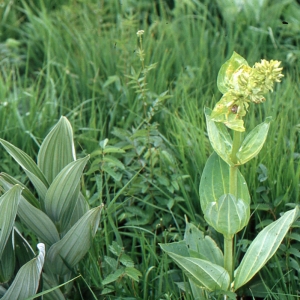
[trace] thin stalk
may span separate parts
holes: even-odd
[[[225,268],[228,272],[230,276],[231,282],[233,278],[234,262],[233,244],[234,236],[233,236],[229,238],[224,236],[224,266]],[[235,196],[237,196],[237,165],[232,165],[234,166],[230,166],[230,172],[229,177],[230,175],[229,188],[229,193]],[[231,155],[231,161],[235,164],[237,164],[237,159],[236,154],[240,146],[241,142],[241,133],[236,131],[234,131],[232,148]]]

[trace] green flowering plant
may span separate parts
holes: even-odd
[[[223,96],[213,109],[205,108],[205,112],[208,136],[214,151],[209,158],[202,173],[199,190],[201,206],[206,222],[224,236],[223,252],[215,241],[187,221],[184,240],[179,242],[160,245],[163,250],[182,268],[189,279],[191,289],[194,299],[205,299],[213,292],[224,296],[224,298],[236,299],[236,291],[252,279],[257,273],[275,253],[292,224],[298,218],[299,210],[297,206],[293,209],[283,214],[280,218],[263,229],[251,243],[239,265],[235,267],[234,246],[234,236],[248,224],[250,217],[250,194],[245,180],[238,167],[255,157],[261,150],[266,140],[271,121],[270,117],[253,129],[244,137],[245,128],[243,119],[250,109],[250,103],[258,104],[265,101],[265,94],[273,90],[274,83],[279,82],[283,76],[279,61],[270,61],[262,60],[251,68],[245,59],[234,52],[230,59],[222,66],[218,74],[217,85]],[[232,129],[231,135],[227,128]]]

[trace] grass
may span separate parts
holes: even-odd
[[[201,174],[206,160],[212,150],[207,142],[203,106],[212,107],[220,97],[216,84],[217,71],[234,50],[253,64],[262,58],[282,60],[285,78],[263,105],[250,109],[254,111],[246,122],[249,129],[271,114],[273,120],[267,142],[259,156],[242,169],[250,189],[254,213],[244,238],[255,238],[262,220],[278,218],[279,214],[300,201],[299,186],[300,169],[299,78],[299,6],[296,1],[265,1],[265,6],[256,8],[255,14],[249,14],[248,8],[232,21],[220,1],[175,1],[175,8],[171,11],[164,2],[101,0],[78,1],[68,0],[54,5],[41,1],[37,7],[33,1],[22,1],[12,6],[6,4],[0,9],[3,19],[1,23],[0,66],[1,103],[0,108],[0,136],[34,157],[41,141],[62,114],[67,116],[74,128],[78,154],[91,153],[100,147],[98,142],[108,138],[111,144],[128,148],[129,154],[141,147],[160,149],[154,142],[141,141],[133,133],[145,119],[141,90],[132,88],[128,77],[140,72],[141,62],[136,54],[138,47],[137,30],[144,29],[143,44],[146,66],[157,62],[157,67],[146,76],[148,109],[158,95],[167,90],[171,98],[167,99],[146,128],[146,136],[164,139],[163,145],[176,161],[171,171],[167,171],[160,155],[160,168],[156,169],[155,180],[150,181],[146,178],[153,175],[153,166],[149,163],[144,174],[140,171],[138,155],[125,158],[117,156],[124,164],[123,181],[116,182],[111,174],[99,170],[101,180],[96,181],[94,173],[87,176],[82,183],[87,195],[95,199],[94,206],[103,200],[110,209],[105,215],[93,248],[80,267],[84,280],[78,284],[78,289],[90,296],[74,296],[74,299],[98,299],[102,291],[101,281],[113,271],[105,265],[104,256],[112,257],[109,247],[115,240],[135,262],[135,266],[142,274],[138,283],[125,276],[112,283],[115,293],[108,294],[107,299],[191,299],[187,292],[183,297],[173,281],[182,281],[182,275],[158,249],[156,244],[180,239],[183,233],[184,215],[204,229],[206,225],[200,209],[198,191]],[[296,279],[291,279],[289,286],[285,288],[282,267],[272,269],[280,280],[278,291],[271,285],[266,299],[276,299],[280,290],[288,299],[288,294],[297,295]],[[2,170],[22,179],[22,175],[11,160],[2,152]],[[190,176],[178,182],[178,189],[172,192],[166,181],[171,180],[171,173]],[[121,190],[121,186],[129,182],[134,174],[138,174],[133,190]],[[130,132],[126,141],[113,134],[116,127]],[[258,167],[262,163],[267,171],[264,181],[259,181]],[[94,291],[96,298],[87,290],[87,285]],[[8,38],[14,38],[17,44],[10,44]],[[277,261],[286,259],[282,252]],[[148,185],[147,194],[143,189],[144,184]],[[112,205],[111,200],[121,191]],[[141,223],[140,218],[146,218],[147,222]],[[159,133],[154,133],[154,124]]]

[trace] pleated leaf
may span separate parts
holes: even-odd
[[[5,247],[7,241],[11,233],[14,223],[21,194],[22,190],[22,187],[18,185],[15,185],[8,191],[1,196],[0,201],[0,257],[1,257]]]
[[[13,243],[12,239],[13,235],[11,232],[9,239],[7,241],[0,260],[0,283],[4,283],[9,281],[13,275],[15,267],[15,252],[13,247]]]
[[[101,213],[103,206],[99,206],[87,212],[66,234],[60,241],[51,246],[47,254],[46,262],[48,266],[54,274],[64,275],[80,261],[90,248],[93,236],[95,235],[99,224],[100,218]]]
[[[239,266],[235,272],[234,289],[236,290],[248,282],[266,263],[274,254],[280,245],[283,239],[287,233],[295,219],[298,217],[299,209],[297,206],[296,208],[287,212],[280,218],[263,229],[257,236],[250,245]]]
[[[57,124],[53,128],[45,138],[40,148],[37,159],[37,164],[40,169],[44,174],[50,185],[63,168],[76,159],[72,128],[70,123],[66,117],[61,117]]]
[[[63,223],[62,226],[63,230],[61,233],[63,236],[82,216],[89,210],[89,206],[86,200],[80,191],[78,196],[76,204],[72,207],[70,208],[72,209],[71,216],[68,220],[64,220],[68,223]]]
[[[190,257],[185,257],[172,252],[167,251],[165,244],[160,244],[161,248],[166,252],[193,282],[199,287],[205,288],[210,291],[221,290],[227,291],[230,283],[230,278],[228,273],[223,267],[202,259]]]
[[[250,205],[245,203],[242,199],[236,199],[234,195],[230,194],[225,194],[219,198],[217,202],[211,202],[207,207],[204,213],[205,218],[208,223],[217,231],[221,233],[228,238],[232,238],[234,234],[238,232],[248,224],[250,216]]]
[[[226,163],[214,152],[208,159],[203,171],[201,178],[199,190],[201,207],[204,213],[206,210],[208,205],[212,202],[218,202],[218,199],[225,194],[229,194],[229,174],[230,168],[228,164]],[[250,204],[250,197],[245,179],[242,175],[238,169],[237,171],[237,193],[236,197],[243,200],[247,206]]]
[[[73,211],[73,207],[76,203],[79,195],[79,182],[82,175],[83,170],[90,156],[86,156],[85,158],[79,159],[68,164],[56,177],[51,184],[46,194],[45,201],[45,209],[48,216],[56,223],[61,222],[63,216],[69,220],[71,217]]]
[[[43,185],[47,187],[48,183],[43,173],[39,168],[35,162],[24,152],[18,148],[6,141],[0,138],[0,142],[6,150],[15,160],[24,170],[25,172],[28,171],[32,174],[30,180],[34,178],[35,177],[40,180],[43,184]]]
[[[22,196],[19,204],[17,213],[21,220],[33,233],[37,235],[40,240],[44,242],[49,246],[50,246],[60,240],[59,235],[57,230],[54,224],[48,216],[42,211],[36,208],[32,205],[25,199]]]
[[[257,155],[260,151],[265,143],[270,125],[271,118],[267,118],[266,121],[260,124],[253,129],[245,138],[243,142],[236,155],[238,159],[239,164],[243,164],[247,162]]]
[[[14,280],[5,294],[0,300],[24,299],[25,299],[36,294],[39,284],[41,274],[44,262],[45,254],[45,245],[41,243],[37,245],[39,252],[38,256],[31,260],[21,267],[16,276]]]
[[[184,238],[190,254],[190,256],[199,258],[204,259],[220,266],[224,266],[224,258],[222,252],[213,239],[208,236],[204,236],[203,232],[199,230],[196,226],[186,221],[186,226]]]
[[[207,126],[207,130],[210,142],[215,152],[226,162],[230,165],[234,165],[231,161],[230,156],[232,148],[232,139],[226,127],[223,123],[219,122],[216,122],[212,121],[210,116],[212,111],[210,109],[206,107],[205,110],[206,122]]]
[[[5,173],[1,173],[0,176],[0,184],[6,192],[7,191],[12,187],[12,186],[16,184],[20,185],[23,189],[22,192],[22,196],[29,202],[36,207],[40,208],[40,204],[39,202],[27,187],[22,183],[13,177]]]
[[[51,245],[59,240],[59,235],[56,228],[54,224],[48,216],[42,211],[31,204],[23,197],[24,193],[27,189],[25,186],[22,191],[22,195],[21,195],[19,204],[17,209],[17,213],[20,218],[24,224],[44,242],[48,245]],[[7,191],[12,188],[12,184],[8,183],[4,178],[0,177],[0,182],[3,188]]]

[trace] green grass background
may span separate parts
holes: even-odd
[[[73,0],[55,1],[29,0],[25,1],[1,1],[0,13],[0,136],[34,157],[42,140],[62,115],[67,116],[73,126],[78,156],[98,150],[101,139],[109,138],[111,145],[122,145],[122,140],[113,134],[116,127],[131,131],[142,123],[145,117],[141,93],[132,88],[128,76],[142,67],[137,53],[138,45],[137,30],[144,30],[143,41],[145,65],[158,64],[147,76],[147,99],[153,100],[166,90],[171,97],[165,100],[151,121],[167,145],[176,161],[171,171],[160,167],[157,181],[150,184],[151,198],[141,191],[147,181],[142,173],[137,174],[139,192],[122,189],[124,181],[116,182],[109,174],[101,173],[101,183],[92,173],[84,177],[82,185],[86,196],[95,199],[93,206],[105,201],[109,208],[105,214],[93,248],[79,269],[85,281],[78,281],[75,299],[169,299],[179,299],[181,293],[174,282],[182,280],[182,274],[158,248],[157,243],[174,241],[182,238],[184,227],[184,215],[207,231],[199,203],[198,188],[203,167],[212,150],[207,139],[203,110],[204,106],[213,107],[221,95],[216,86],[218,70],[234,51],[246,58],[251,66],[262,58],[282,60],[284,77],[273,93],[268,95],[265,103],[256,107],[252,106],[245,126],[250,129],[269,116],[273,117],[267,142],[258,156],[241,169],[247,181],[252,199],[253,214],[248,228],[238,237],[242,242],[255,237],[259,229],[299,202],[300,152],[300,104],[299,71],[300,5],[296,0],[248,1],[248,6],[238,7],[233,1],[201,0],[175,0],[172,10],[168,5],[172,1],[128,0]],[[294,299],[299,291],[297,282],[299,274],[299,241],[294,234],[284,242],[293,246],[293,254],[283,249],[261,273],[268,287],[267,299]],[[131,258],[142,275],[138,283],[125,276],[113,283],[114,293],[100,296],[103,290],[101,283],[107,274],[101,269],[103,257],[112,255],[108,247],[116,240]],[[24,176],[2,149],[0,153],[2,170],[25,181]],[[179,176],[188,175],[173,192],[162,183],[162,178],[171,176],[170,171]],[[149,220],[144,224],[132,222],[137,216]],[[131,173],[138,172],[138,166],[128,164]],[[120,195],[114,203],[109,203],[120,190]],[[181,299],[192,299],[186,292]],[[148,174],[154,173],[149,163]],[[299,234],[299,229],[295,228],[292,233]]]

